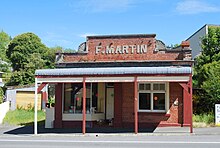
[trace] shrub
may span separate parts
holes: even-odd
[[[193,121],[196,122],[202,122],[208,124],[213,124],[215,120],[214,114],[212,113],[205,113],[207,114],[193,115]]]
[[[3,103],[3,99],[4,93],[1,87],[0,88],[0,104]]]

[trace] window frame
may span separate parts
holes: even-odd
[[[138,113],[139,112],[151,112],[162,113],[166,113],[168,111],[169,107],[169,83],[167,82],[142,82],[138,83]],[[154,105],[154,102],[153,97],[154,93],[161,93],[165,94],[165,109],[163,110],[157,110],[153,109]],[[140,104],[139,95],[141,93],[150,93],[150,104],[151,102],[150,106],[150,110],[144,109],[140,109],[140,105],[139,104]],[[153,85],[155,84],[164,84],[165,86],[165,90],[153,90]],[[139,87],[142,84],[150,84],[150,90],[140,90]]]
[[[65,85],[69,83],[63,83],[62,88],[62,114],[72,114],[76,115],[77,114],[77,115],[82,114],[84,113],[71,113],[65,111],[65,106],[64,108],[65,104]],[[90,94],[89,96],[90,100],[90,104],[89,102],[90,105],[89,106],[90,110],[88,111],[91,111],[92,105],[92,95],[93,87],[95,86],[92,86],[96,83],[90,82],[85,84],[88,85],[90,88],[90,93],[89,91]],[[97,84],[97,88],[98,90],[98,86]],[[82,90],[83,92],[83,87]],[[87,87],[86,88],[87,90]]]

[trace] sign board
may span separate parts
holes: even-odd
[[[147,53],[147,48],[149,47],[145,44],[141,44],[143,45],[125,45],[121,46],[119,45],[115,47],[116,46],[109,46],[103,47],[100,45],[101,46],[96,46],[95,49],[95,54],[100,54],[98,53],[105,54],[135,54],[133,53],[139,54],[143,54]]]
[[[215,104],[215,123],[216,125],[220,125],[220,104]]]

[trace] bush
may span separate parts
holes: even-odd
[[[214,114],[213,113],[209,113],[207,114],[193,115],[193,122],[202,122],[208,124],[213,124],[215,120]]]
[[[3,103],[3,99],[4,93],[2,88],[0,86],[0,104]]]

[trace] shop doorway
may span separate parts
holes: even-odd
[[[114,89],[113,85],[109,86],[107,84],[106,89],[106,119],[108,120],[112,120],[114,117]]]

